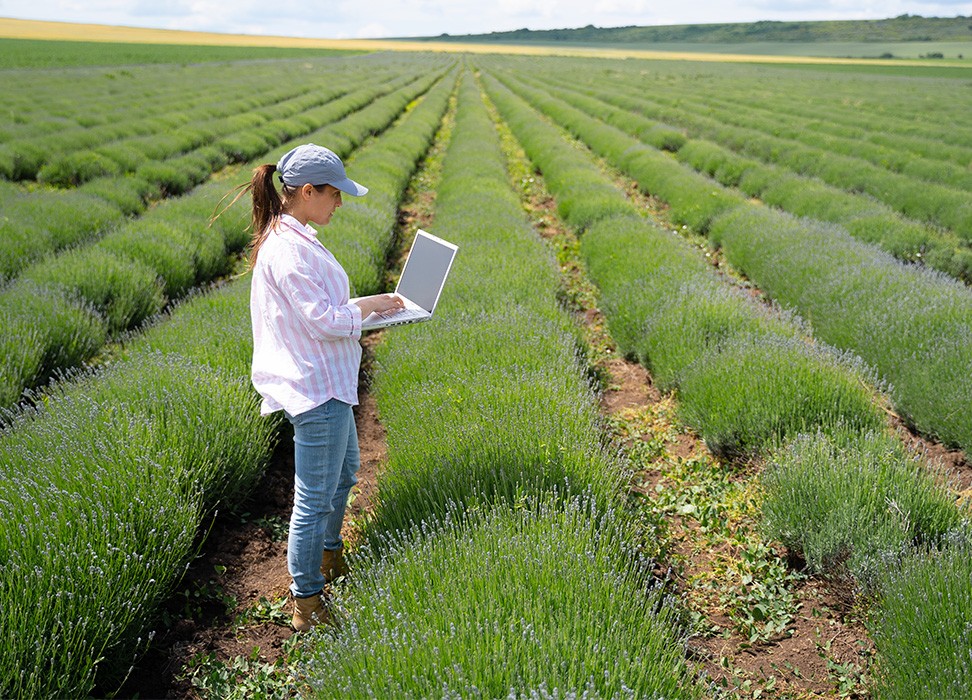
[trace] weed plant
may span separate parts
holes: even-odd
[[[630,519],[582,499],[561,504],[558,497],[534,496],[513,504],[452,517],[385,537],[380,548],[362,553],[354,586],[341,597],[337,629],[316,639],[316,652],[300,670],[307,675],[314,697],[446,697],[500,697],[521,698],[590,697],[701,698],[703,692],[686,663],[677,607],[650,578],[650,569],[630,544]]]
[[[771,456],[761,479],[764,488],[763,517],[765,533],[804,559],[810,572],[840,578],[849,573],[872,594],[875,589],[878,563],[910,546],[934,546],[940,544],[947,533],[960,526],[962,515],[947,490],[933,479],[924,463],[907,453],[899,440],[891,435],[847,429],[830,436],[819,434],[801,436]]]

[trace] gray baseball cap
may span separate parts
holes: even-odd
[[[299,187],[305,184],[320,185],[329,184],[341,191],[354,196],[361,196],[369,192],[367,188],[348,178],[342,161],[335,153],[324,147],[313,144],[304,144],[293,149],[287,153],[278,161],[277,169],[284,184],[295,187]]]

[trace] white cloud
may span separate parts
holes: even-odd
[[[359,0],[354,3],[317,3],[304,0],[237,0],[229,4],[222,0],[73,0],[0,0],[0,15],[17,18],[83,22],[220,32],[340,38],[481,33],[521,28],[544,29],[595,26],[704,23],[767,20],[888,18],[906,13],[930,16],[972,15],[972,0],[743,0],[732,4],[719,0],[685,0],[662,2],[643,0],[379,0]]]
[[[360,27],[353,36],[341,37],[334,38],[349,38],[364,39],[393,36],[394,32],[381,23],[373,22]]]

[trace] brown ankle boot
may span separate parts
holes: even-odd
[[[294,598],[294,614],[292,620],[292,627],[298,632],[305,632],[317,625],[326,622],[327,618],[327,614],[323,603],[322,594],[318,593],[316,595],[304,598]]]
[[[324,550],[321,568],[322,575],[328,583],[332,583],[337,579],[348,575],[349,569],[346,561],[344,557],[344,550],[343,545],[335,550]]]

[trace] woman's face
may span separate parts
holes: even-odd
[[[335,210],[342,205],[342,200],[341,191],[330,185],[326,185],[319,191],[315,188],[311,188],[307,211],[309,220],[319,225],[324,226],[328,224]]]

